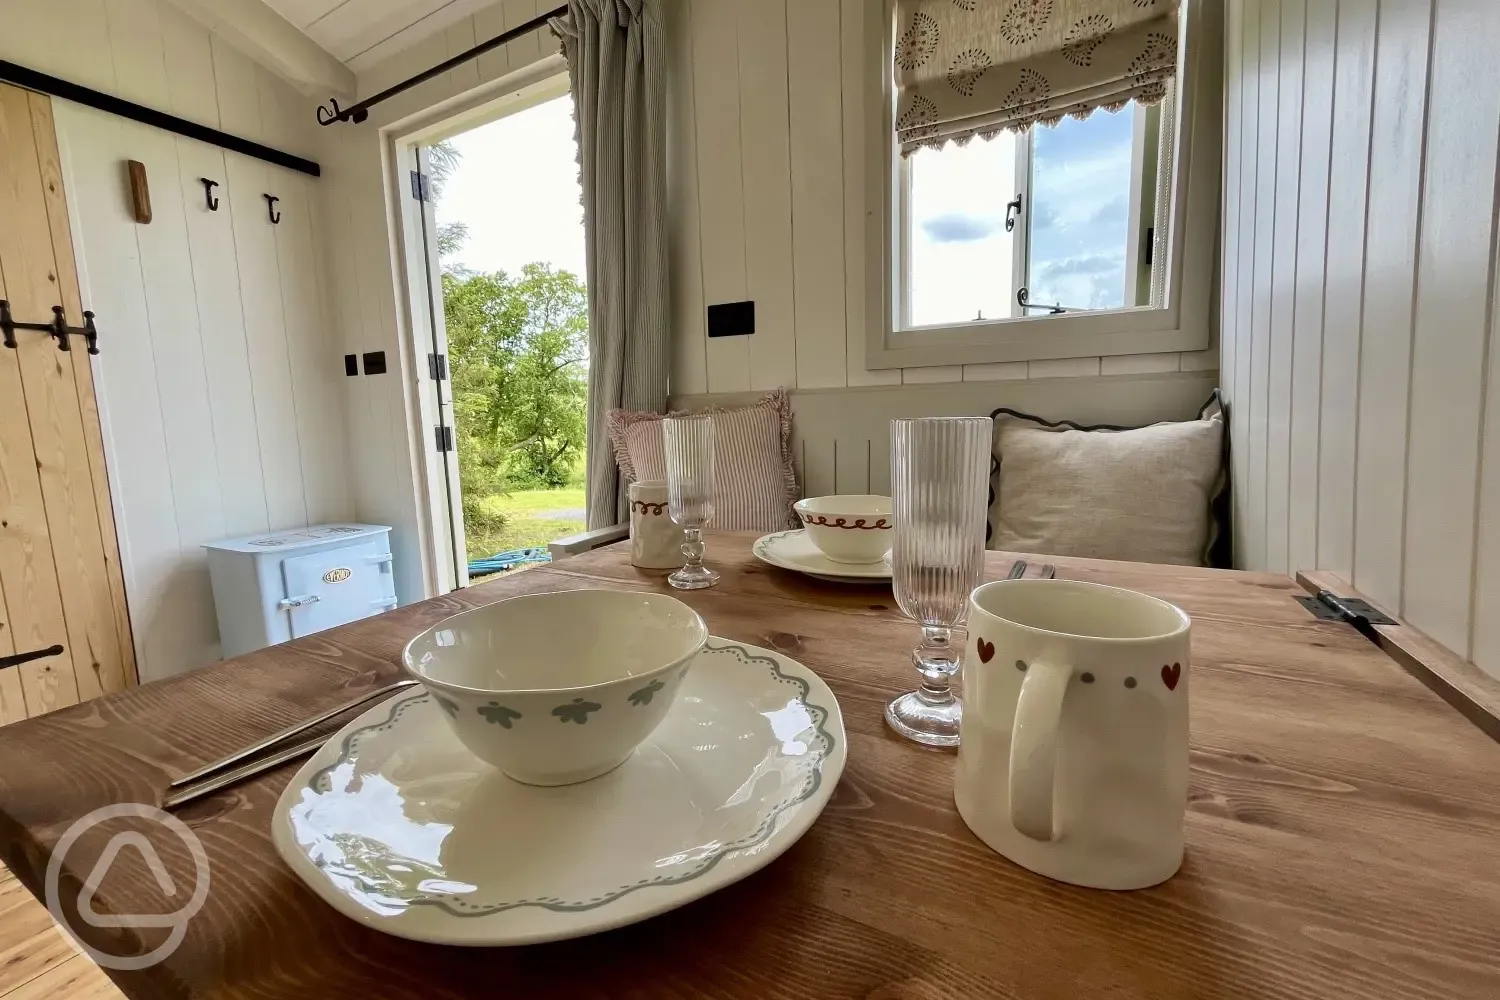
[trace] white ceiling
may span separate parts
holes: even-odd
[[[272,8],[334,58],[358,72],[434,33],[444,29],[485,7],[497,4],[501,0],[263,0]],[[537,7],[543,11],[559,4],[550,1]]]

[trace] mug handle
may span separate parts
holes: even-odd
[[[1013,726],[1009,767],[1010,816],[1012,825],[1023,834],[1038,841],[1054,840],[1053,821],[1054,782],[1058,734],[1064,697],[1073,672],[1073,667],[1033,661],[1028,667],[1022,683]]]

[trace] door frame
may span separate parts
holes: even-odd
[[[468,585],[463,518],[456,460],[446,464],[435,446],[434,426],[453,426],[451,400],[431,377],[426,357],[434,344],[446,358],[447,340],[442,307],[430,297],[428,275],[441,275],[436,248],[435,219],[412,197],[411,172],[426,167],[424,147],[562,96],[569,91],[567,62],[561,54],[555,54],[380,128],[382,164],[391,234],[397,293],[396,324],[399,350],[411,375],[405,384],[408,448],[414,481],[420,488],[417,508],[424,588],[429,598]]]

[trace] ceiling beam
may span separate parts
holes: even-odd
[[[178,8],[251,58],[275,72],[304,93],[321,97],[354,94],[356,85],[353,72],[274,10],[259,0],[169,0]]]

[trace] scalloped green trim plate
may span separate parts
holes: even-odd
[[[397,696],[358,717],[306,762],[281,797],[273,818],[273,838],[283,859],[320,897],[347,915],[391,934],[436,943],[471,945],[521,944],[579,936],[634,922],[695,900],[768,864],[807,831],[830,797],[844,766],[847,745],[837,701],[810,669],[774,651],[712,638],[689,673],[666,720],[623,766],[595,780],[557,789],[519,785],[473,758],[456,741],[439,706],[423,691]]]

